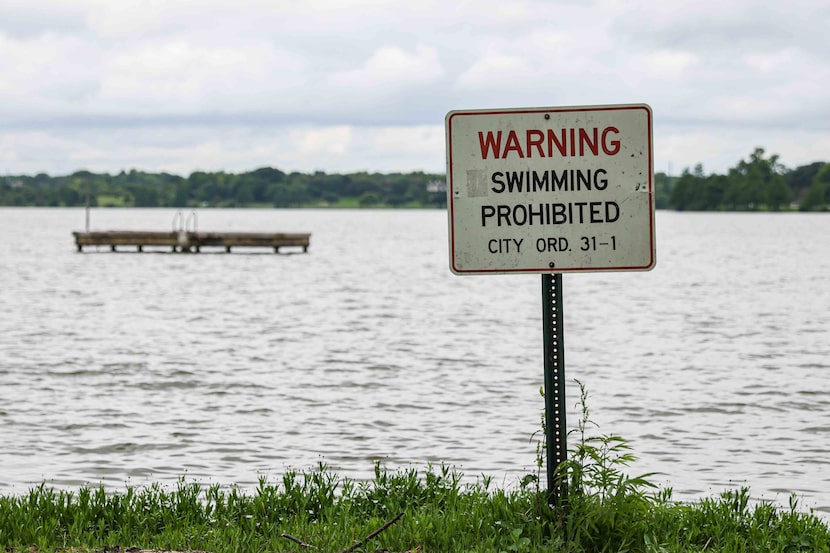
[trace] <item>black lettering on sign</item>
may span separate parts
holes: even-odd
[[[511,205],[507,204],[489,205],[481,205],[481,227],[541,226],[571,224],[604,224],[613,223],[620,219],[620,206],[614,201],[598,201],[596,202],[583,202],[520,204]]]
[[[570,250],[568,239],[564,237],[541,237],[536,240],[536,248],[538,253],[555,252],[565,252]]]
[[[515,253],[521,253],[521,248],[524,238],[517,239],[513,238],[502,238],[500,239],[491,239],[488,243],[488,251],[492,254]]]
[[[545,192],[564,191],[569,192],[587,190],[605,191],[608,187],[607,170],[600,168],[595,170],[587,169],[570,169],[543,171],[528,170],[522,171],[498,171],[491,174],[492,192],[497,193]]]

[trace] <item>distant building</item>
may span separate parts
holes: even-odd
[[[427,183],[426,188],[427,192],[432,193],[441,193],[445,194],[447,192],[447,188],[446,181],[442,180],[434,180]]]

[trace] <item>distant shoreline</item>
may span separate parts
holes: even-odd
[[[53,177],[46,174],[31,176],[0,176],[0,206],[64,207],[197,208],[334,208],[423,209],[447,207],[447,175],[435,173],[359,173],[341,174],[284,172],[271,166],[244,173],[196,172],[186,177],[163,173],[150,173],[134,170],[113,175],[79,171],[70,175]],[[651,188],[656,209],[709,212],[830,211],[830,164],[821,161],[789,170],[779,164],[777,155],[766,156],[763,148],[756,148],[746,160],[741,160],[725,174],[704,174],[701,164],[674,177],[662,172],[654,173]]]

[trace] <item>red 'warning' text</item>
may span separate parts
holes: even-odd
[[[558,156],[569,157],[592,155],[597,157],[601,152],[609,156],[615,156],[620,150],[619,129],[613,126],[609,126],[600,130],[596,127],[588,129],[583,128],[541,129],[528,129],[523,132],[514,130],[478,132],[482,159],[495,158],[505,159],[512,154],[517,158],[550,157]]]

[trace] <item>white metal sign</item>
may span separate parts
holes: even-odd
[[[652,111],[647,104],[456,111],[446,115],[447,171],[450,265],[455,274],[529,273],[650,270],[656,262],[655,249],[652,133]]]

